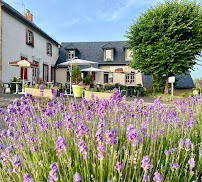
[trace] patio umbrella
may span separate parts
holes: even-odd
[[[37,68],[38,66],[38,64],[35,64],[26,60],[21,60],[17,61],[9,62],[8,65],[13,66],[22,67],[23,69],[23,80],[22,93],[24,93],[24,72],[25,68]]]
[[[70,66],[70,70],[69,68],[70,74],[70,96],[71,94],[71,85],[72,87],[71,79],[72,65],[76,65],[74,64],[81,65],[86,65],[99,64],[97,63],[92,61],[82,60],[84,59],[73,58],[73,59],[59,64],[58,66]]]
[[[91,66],[90,68],[83,69],[80,71],[90,72],[88,71],[93,72],[104,72],[106,71],[101,69],[95,68]]]

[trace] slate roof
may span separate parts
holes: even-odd
[[[187,74],[177,75],[176,76],[176,81],[175,88],[182,89],[190,89],[195,87],[194,83],[190,74],[191,73],[185,73]],[[151,89],[152,87],[152,75],[144,75],[142,72],[142,76],[143,86],[146,88]]]
[[[30,27],[34,30],[41,34],[42,35],[51,42],[55,44],[56,46],[60,45],[59,43],[46,33],[31,21],[26,18],[20,13],[8,4],[2,0],[0,0],[0,4],[2,4],[2,9],[6,10],[8,12],[14,16],[19,20],[23,22],[25,24]]]
[[[62,46],[59,51],[59,57],[56,63],[56,66],[61,63],[66,61],[67,55],[67,50],[64,49],[66,49],[77,48],[79,51],[77,56],[81,59],[97,62],[100,65],[125,65],[130,63],[131,62],[125,60],[124,49],[125,48],[129,48],[129,47],[125,41],[106,41],[104,42],[64,42],[61,44]],[[177,80],[176,84],[176,88],[193,88],[195,87],[191,76],[190,73],[186,73],[188,74],[184,74],[176,76],[176,80]],[[112,61],[104,61],[104,53],[103,48],[113,48],[114,50],[114,60]],[[142,72],[142,78],[143,84],[145,88],[152,88],[152,76],[150,75],[144,75]]]
[[[178,88],[185,88],[183,89],[187,88],[185,89],[195,88],[195,86],[192,78],[190,74],[191,73],[185,73],[187,74],[177,75],[176,78],[177,81],[175,87]]]
[[[75,47],[79,50],[77,57],[81,59],[97,62],[100,65],[106,65],[104,64],[111,65],[124,65],[129,64],[129,61],[125,61],[124,48],[127,44],[123,41],[106,41],[104,42],[65,42],[61,43],[62,47],[60,50],[60,55],[56,63],[56,66],[61,63],[66,61],[67,55],[67,51],[64,49],[68,47],[68,46]],[[114,50],[114,60],[112,61],[104,61],[104,52],[103,48],[113,48]]]

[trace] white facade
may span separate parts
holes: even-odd
[[[27,25],[20,20],[3,10],[2,13],[2,82],[10,82],[10,79],[15,76],[20,77],[21,72],[19,67],[9,66],[8,62],[20,60],[21,56],[27,58],[31,62],[35,61],[39,62],[39,78],[43,78],[43,64],[49,65],[49,81],[51,81],[51,66],[54,66],[58,58],[59,54],[58,48],[56,44],[50,41],[44,36],[43,36]],[[27,28],[34,33],[34,48],[26,44],[26,30]],[[52,45],[52,56],[47,55],[47,42],[50,42]],[[32,70],[33,69],[29,68],[27,73],[28,81],[32,82]]]

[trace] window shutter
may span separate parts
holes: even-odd
[[[34,49],[34,33],[32,31],[32,46]]]
[[[44,80],[44,67],[45,65],[43,63],[43,82]]]
[[[49,80],[48,81],[49,76],[49,66],[47,64],[47,83]]]
[[[28,29],[26,29],[26,44],[28,44]]]
[[[20,70],[21,68],[21,81],[23,78],[23,68],[21,66]]]
[[[48,42],[46,42],[46,54],[48,54]]]
[[[28,68],[23,68],[25,69],[24,72],[24,79],[27,79],[28,78],[27,69]]]
[[[51,57],[52,55],[52,44],[50,44],[51,48]]]

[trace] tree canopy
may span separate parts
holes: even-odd
[[[128,39],[128,44],[131,45],[133,53],[133,60],[131,63],[132,67],[140,70],[149,74],[161,76],[165,74],[169,77],[169,74],[179,74],[184,73],[188,71],[193,70],[193,67],[196,63],[196,56],[201,54],[202,44],[202,19],[201,4],[197,4],[197,1],[177,0],[170,0],[159,4],[155,7],[151,7],[145,12],[136,20],[134,20],[126,34],[126,36]]]

